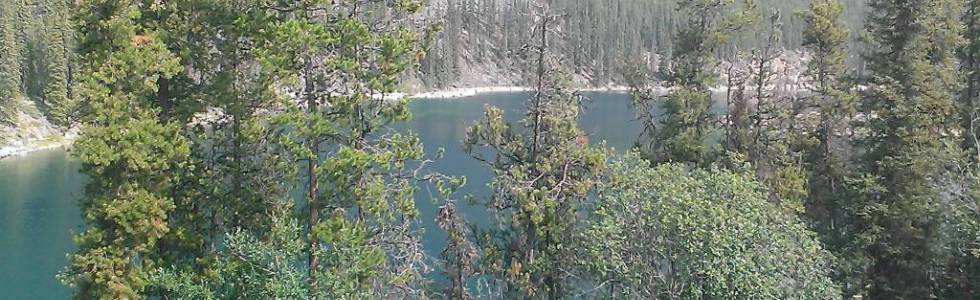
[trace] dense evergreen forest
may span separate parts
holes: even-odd
[[[523,0],[431,0],[412,20],[438,26],[438,31],[430,32],[420,67],[404,73],[398,89],[418,92],[442,88],[511,85],[523,86],[533,73],[522,65],[524,51],[534,22],[533,1]],[[669,53],[677,27],[685,22],[685,16],[677,13],[675,0],[621,0],[606,2],[586,0],[568,0],[554,2],[555,8],[563,12],[563,37],[551,47],[564,56],[563,66],[573,75],[573,86],[580,87],[627,85],[626,75],[635,65],[645,65],[649,71],[656,71],[664,55]],[[3,0],[0,35],[3,39],[1,71],[6,74],[0,83],[0,98],[11,104],[4,105],[3,119],[9,123],[26,123],[17,118],[17,110],[61,127],[72,125],[77,107],[71,97],[73,81],[74,45],[77,39],[71,18],[71,0]],[[804,21],[797,13],[806,9],[810,0],[764,0],[759,5],[782,12],[786,19],[781,46],[787,49],[800,48]],[[867,9],[866,0],[844,0],[847,9],[841,18],[852,32],[860,31]],[[737,36],[738,42],[726,45],[719,55],[738,52],[734,45],[751,48],[761,44],[768,29],[760,27],[758,33]],[[853,54],[848,62],[859,67],[860,55]],[[0,135],[0,140],[18,138],[10,134]],[[37,125],[20,124],[23,128]]]
[[[687,16],[677,12],[677,2],[668,0],[627,0],[605,1],[583,0],[554,1],[553,6],[562,12],[564,35],[552,48],[564,56],[565,66],[575,77],[573,83],[578,86],[626,85],[623,74],[633,66],[647,64],[651,70],[656,70],[661,57],[670,53],[677,28],[685,23]],[[533,1],[519,0],[439,0],[430,2],[428,13],[442,20],[439,36],[426,58],[422,60],[421,75],[417,76],[425,87],[478,86],[498,84],[521,84],[528,79],[528,70],[522,66],[521,48],[526,46],[534,22]],[[801,45],[804,20],[797,12],[806,10],[810,0],[759,0],[757,5],[767,10],[773,9],[781,12],[784,16],[781,47],[796,50]],[[867,11],[867,0],[845,0],[841,2],[848,8],[840,19],[851,32],[859,32]],[[734,37],[737,42],[724,45],[720,56],[738,51],[735,46],[749,49],[763,44],[770,28],[760,27],[757,31]],[[853,55],[850,61],[852,65],[859,66],[859,55]],[[848,41],[857,44],[857,37]]]
[[[67,126],[74,109],[72,90],[72,67],[75,60],[75,30],[72,24],[71,1],[3,0],[0,4],[0,123],[14,122],[18,112],[25,112],[49,118],[51,122],[60,126]],[[3,141],[6,135],[0,133],[0,141]]]
[[[74,290],[75,299],[582,299],[980,299],[980,93],[980,0],[771,0],[554,1],[196,0],[155,1],[81,0],[0,0],[0,107],[7,124],[30,106],[56,125],[81,129],[71,151],[90,180],[78,203],[87,222],[59,279]],[[453,85],[464,71],[487,67],[485,74],[531,87],[524,115],[512,122],[492,105],[468,129],[459,146],[493,173],[486,198],[461,194],[467,179],[438,174],[429,167],[442,153],[427,153],[416,134],[394,128],[410,118],[408,100],[395,93],[418,81],[430,86]],[[584,99],[573,87],[584,79],[590,82],[628,84],[635,118],[645,128],[631,151],[620,155],[592,142],[578,125]],[[424,253],[416,197],[424,187],[440,205],[437,222],[448,238],[441,253]],[[480,207],[492,221],[478,223],[459,212],[462,204]],[[712,109],[720,97],[727,110]]]

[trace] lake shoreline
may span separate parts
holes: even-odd
[[[486,87],[479,87],[457,88],[437,90],[412,94],[408,95],[403,93],[395,93],[390,95],[397,98],[404,97],[415,100],[418,99],[428,99],[451,100],[475,96],[492,93],[503,93],[524,92],[531,91],[533,88],[518,86],[490,86]],[[45,139],[22,141],[15,141],[11,143],[0,146],[0,160],[27,155],[34,152],[60,148],[70,147],[75,139],[76,132],[72,132],[59,136],[55,136]],[[607,92],[624,93],[629,91],[629,88],[624,86],[608,86],[604,87],[593,87],[576,89],[577,91],[586,92]]]
[[[11,144],[0,146],[0,160],[27,155],[34,152],[69,147],[74,141],[74,136],[67,135],[63,136],[58,136],[43,140],[21,141],[19,145],[11,145]]]
[[[515,86],[491,86],[487,87],[479,87],[457,88],[439,90],[406,95],[410,99],[454,99],[475,96],[483,94],[492,93],[525,92],[533,90],[531,87]],[[596,87],[572,89],[583,92],[628,92],[631,88],[624,86],[607,86],[605,87]]]

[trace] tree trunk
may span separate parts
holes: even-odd
[[[318,265],[317,249],[319,242],[313,231],[315,225],[319,222],[318,197],[318,168],[319,144],[316,137],[310,136],[307,142],[312,154],[308,159],[309,185],[309,200],[308,205],[310,215],[307,230],[310,237],[310,250],[308,258],[309,268],[309,280],[311,293],[315,293],[317,286],[316,272]],[[308,71],[305,78],[306,82],[305,93],[308,109],[310,115],[318,113],[317,105],[314,93],[314,82],[312,76],[312,72]]]
[[[160,108],[159,119],[162,123],[169,121],[173,105],[171,97],[170,86],[170,80],[161,76],[158,80],[158,86],[157,101]]]

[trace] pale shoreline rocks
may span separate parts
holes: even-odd
[[[24,155],[36,151],[65,147],[70,145],[80,131],[76,128],[67,129],[55,125],[45,118],[33,103],[24,98],[20,98],[15,104],[19,109],[17,114],[10,123],[0,123],[0,159]]]

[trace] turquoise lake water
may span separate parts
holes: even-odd
[[[70,158],[64,150],[45,150],[25,156],[0,161],[0,299],[67,299],[71,292],[53,277],[67,264],[66,254],[74,249],[71,237],[73,232],[81,231],[82,219],[75,201],[81,194],[86,179],[77,172],[80,164]]]
[[[70,290],[57,281],[55,276],[67,263],[66,254],[75,249],[70,236],[82,229],[82,219],[76,203],[87,180],[78,171],[80,164],[72,159],[65,150],[46,150],[0,161],[0,299],[64,299],[70,297]],[[509,120],[517,120],[525,108],[528,93],[494,93],[456,99],[438,100],[416,100],[411,105],[414,118],[403,126],[420,135],[428,153],[434,153],[440,147],[446,150],[444,158],[432,165],[435,170],[446,174],[467,177],[468,183],[461,192],[479,196],[486,195],[490,171],[462,151],[461,142],[469,125],[482,117],[485,105],[494,105],[504,110]],[[627,95],[616,93],[590,93],[580,125],[591,137],[592,142],[607,141],[607,146],[616,148],[618,153],[630,147],[639,133],[638,125],[634,122]],[[430,256],[437,256],[445,236],[432,221],[438,207],[421,191],[416,199],[422,214],[425,249]],[[482,210],[476,207],[462,207],[464,215],[483,215]]]

